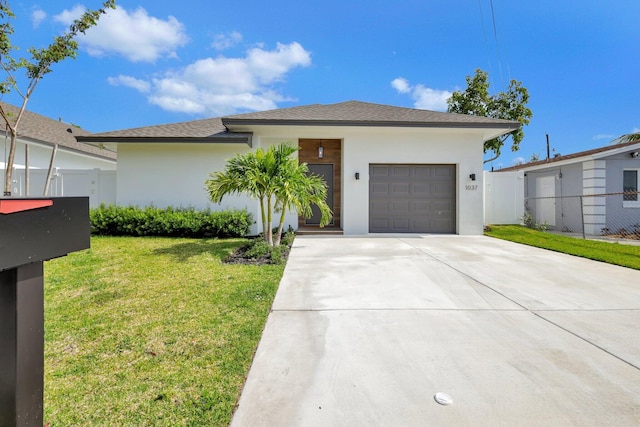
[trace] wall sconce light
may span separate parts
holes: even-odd
[[[474,173],[472,174],[470,174],[469,177],[471,181],[475,181],[476,179],[476,174]]]
[[[321,159],[324,157],[324,150],[322,145],[320,145],[318,149],[318,158]]]
[[[360,175],[359,172],[356,172],[355,175],[355,179],[358,180],[360,179]]]
[[[640,157],[640,153],[638,152],[631,152],[629,157],[636,158]]]

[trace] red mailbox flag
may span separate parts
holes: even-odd
[[[0,201],[0,214],[8,214],[25,211],[51,206],[53,205],[53,200],[17,200],[5,199]]]

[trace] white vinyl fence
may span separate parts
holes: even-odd
[[[496,172],[484,171],[484,225],[497,224],[521,224],[525,206],[524,199],[524,173],[520,171],[508,172]]]
[[[109,204],[116,204],[116,170],[88,169],[63,169],[55,168],[50,181],[49,191],[46,196],[56,197],[69,196],[89,196],[91,209],[97,207],[102,203]],[[12,184],[12,196],[22,197],[29,196],[42,196],[48,171],[44,169],[30,169],[29,174],[29,190],[27,195],[24,169],[17,169],[13,171]],[[5,171],[0,168],[0,182],[4,189],[4,181]]]

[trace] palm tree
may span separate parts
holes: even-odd
[[[279,245],[287,209],[297,208],[301,216],[311,217],[311,204],[317,204],[322,214],[321,225],[326,225],[330,221],[331,211],[326,202],[326,184],[319,176],[309,175],[306,164],[298,164],[296,159],[290,156],[299,149],[289,144],[284,143],[277,146],[271,146],[266,151],[260,148],[253,152],[237,155],[228,161],[223,171],[210,174],[210,178],[204,183],[210,198],[214,203],[220,203],[225,195],[242,193],[259,200],[264,238],[270,246]],[[280,212],[279,228],[274,242],[272,228],[273,212]]]
[[[640,141],[640,132],[635,132],[637,133],[633,133],[622,135],[619,139],[621,143],[632,142]]]
[[[322,227],[330,222],[332,215],[332,211],[326,202],[327,198],[327,186],[324,180],[320,176],[309,174],[307,163],[298,164],[295,158],[288,157],[286,164],[284,164],[277,179],[278,183],[276,210],[280,212],[280,217],[278,227],[274,241],[275,247],[280,244],[287,209],[291,210],[296,209],[299,215],[308,218],[312,216],[312,205],[316,205],[320,210],[321,215],[320,226]]]

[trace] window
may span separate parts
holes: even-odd
[[[623,192],[625,193],[623,196],[623,206],[628,207],[640,207],[640,203],[638,201],[638,176],[640,170],[635,169],[633,170],[623,170]]]

